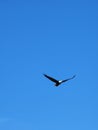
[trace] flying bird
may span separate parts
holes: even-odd
[[[63,83],[68,81],[69,80],[70,80],[74,78],[75,78],[76,75],[73,76],[73,77],[63,80],[58,80],[49,76],[45,74],[44,75],[44,76],[55,83],[55,86],[58,86]]]

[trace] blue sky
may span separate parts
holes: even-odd
[[[47,1],[43,0],[39,0],[35,1],[31,0],[16,0],[18,1],[7,0],[3,1],[1,0],[0,3],[0,69],[0,129],[3,130],[59,130],[98,130],[98,59],[98,2],[95,0],[73,0],[66,1],[62,0],[51,0]],[[59,88],[54,87],[54,84],[43,76],[43,72],[58,79],[65,79],[70,77],[76,74],[76,78],[69,82],[62,84]]]

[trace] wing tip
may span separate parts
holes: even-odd
[[[45,76],[47,75],[43,73],[44,77]]]
[[[76,77],[76,73],[73,77],[74,79]]]

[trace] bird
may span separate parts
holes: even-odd
[[[76,77],[76,75],[75,75],[70,78],[63,80],[58,80],[45,74],[43,74],[45,77],[54,82],[56,87],[57,87],[61,84],[70,80]]]

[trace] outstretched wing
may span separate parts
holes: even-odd
[[[75,75],[72,77],[64,80],[61,82],[65,82],[72,79],[76,77],[76,75]]]
[[[45,77],[52,81],[56,83],[58,83],[58,80],[55,79],[45,74],[44,75]]]

